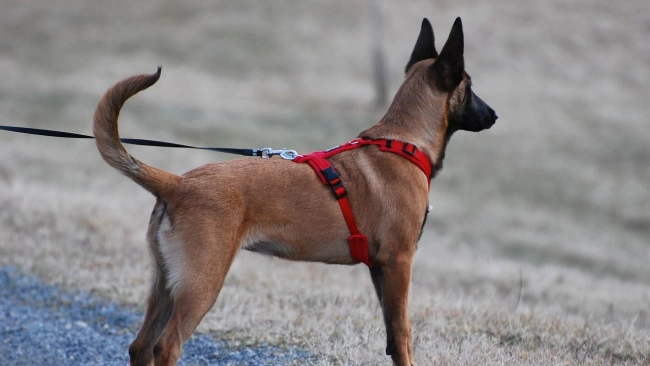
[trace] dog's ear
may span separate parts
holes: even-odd
[[[434,35],[432,27],[428,19],[424,18],[422,22],[420,33],[409,61],[406,66],[405,73],[408,73],[409,69],[416,63],[426,59],[437,58],[438,54],[435,48]]]
[[[457,87],[463,79],[464,67],[464,36],[460,17],[457,17],[453,25],[449,37],[442,50],[439,56],[431,67],[431,71],[435,80],[441,88],[447,91],[451,91]]]

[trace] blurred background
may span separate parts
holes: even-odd
[[[200,146],[292,148],[302,152],[321,150],[349,140],[379,120],[387,108],[377,96],[374,45],[380,44],[388,101],[400,84],[423,17],[430,19],[440,51],[456,16],[462,17],[465,35],[465,63],[476,93],[501,115],[493,129],[477,133],[458,132],[449,143],[444,171],[432,182],[430,200],[433,207],[414,265],[413,294],[415,314],[429,305],[416,303],[420,293],[431,293],[438,308],[451,308],[463,296],[487,299],[493,308],[516,306],[520,280],[524,285],[521,305],[545,313],[623,322],[648,337],[650,304],[650,13],[647,1],[631,0],[623,3],[600,0],[556,1],[370,1],[125,1],[1,1],[0,6],[0,124],[43,128],[90,134],[93,109],[106,88],[122,78],[164,66],[160,82],[128,102],[120,118],[122,137],[155,139]],[[16,266],[48,281],[101,292],[127,303],[143,303],[148,281],[148,258],[144,236],[153,198],[102,162],[92,141],[49,138],[0,132],[0,264]],[[224,292],[234,294],[255,281],[279,281],[298,297],[305,296],[304,282],[289,284],[297,278],[312,285],[366,274],[363,268],[328,267],[315,264],[285,264],[246,254],[237,259]],[[233,158],[215,153],[129,146],[129,152],[143,161],[180,174],[200,164]],[[213,316],[213,329],[253,326]],[[329,280],[296,275],[315,270]],[[251,289],[254,302],[267,301]],[[278,273],[276,278],[260,272],[260,268]],[[271,329],[278,320],[271,315],[267,315]],[[508,298],[501,306],[495,298]]]

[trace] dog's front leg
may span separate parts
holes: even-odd
[[[385,286],[383,271],[381,266],[378,264],[370,268],[371,278],[380,304],[383,315],[386,332],[387,341],[386,352],[387,355],[391,355],[395,353],[395,341],[392,328],[392,324],[390,315],[386,301]]]
[[[402,366],[410,366],[414,365],[411,338],[411,330],[410,321],[408,313],[408,299],[411,276],[413,253],[397,253],[393,259],[382,265],[380,270],[383,280],[387,313],[384,320],[388,319],[387,324],[387,333],[388,343],[387,352],[389,351],[395,365]]]

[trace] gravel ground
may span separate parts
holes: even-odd
[[[57,287],[44,284],[35,278],[24,275],[14,268],[0,268],[0,365],[123,365],[128,363],[128,346],[134,338],[142,320],[143,314],[129,310],[112,303],[108,303],[87,294],[64,291]],[[296,348],[281,348],[265,345],[255,348],[231,348],[224,342],[217,342],[208,335],[195,335],[186,343],[179,365],[281,365],[304,362],[310,357],[307,353]]]

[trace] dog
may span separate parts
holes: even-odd
[[[121,81],[109,89],[99,102],[94,117],[93,129],[98,149],[105,161],[154,195],[156,199],[146,237],[156,266],[144,322],[129,351],[131,365],[173,365],[179,359],[183,345],[215,302],[237,252],[241,248],[290,260],[350,265],[358,263],[352,256],[348,237],[351,230],[329,189],[309,165],[278,159],[245,159],[204,165],[179,176],[148,165],[131,156],[120,142],[117,123],[120,110],[127,99],[154,84],[160,78],[160,68],[155,74],[134,76]],[[386,114],[379,122],[358,135],[364,141],[385,140],[406,142],[428,160],[431,170],[425,176],[420,168],[404,157],[382,151],[381,147],[369,145],[341,152],[327,159],[345,186],[348,201],[360,232],[367,238],[367,256],[370,273],[383,314],[387,338],[386,352],[396,365],[414,365],[409,315],[407,310],[413,258],[426,215],[429,183],[441,169],[446,147],[453,133],[460,130],[479,131],[490,128],[499,116],[472,91],[472,82],[464,67],[464,38],[461,20],[457,18],[440,53],[435,50],[433,30],[428,20],[423,20],[418,38],[405,70],[406,76]]]

